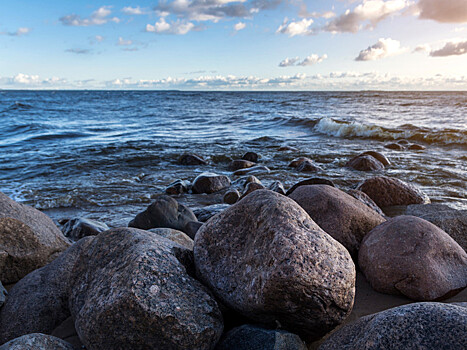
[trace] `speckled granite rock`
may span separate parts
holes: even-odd
[[[4,194],[0,192],[0,281],[6,284],[15,283],[30,272],[43,266],[57,257],[60,253],[68,248],[71,243],[62,233],[49,217],[41,212],[29,206],[17,203]]]
[[[269,189],[282,195],[285,195],[286,192],[283,183],[280,181],[273,181],[269,187]]]
[[[229,169],[234,171],[237,170],[241,169],[250,168],[256,165],[256,163],[254,162],[242,159],[236,159],[238,160],[233,160],[229,165]]]
[[[365,193],[361,191],[353,189],[347,191],[347,194],[351,195],[351,196],[360,201],[375,211],[383,217],[387,217],[386,216],[380,207],[378,207],[374,201]]]
[[[412,216],[399,216],[389,220],[372,230],[362,241],[358,259],[360,268],[371,285],[376,291],[389,294],[402,294],[414,300],[426,301],[437,300],[453,296],[467,286],[467,253],[446,233],[434,225],[425,220]]]
[[[367,151],[360,154],[361,155],[369,155],[375,158],[382,163],[385,167],[391,165],[390,161],[389,160],[386,156],[379,152],[373,151]]]
[[[196,194],[209,194],[217,192],[225,188],[229,187],[231,183],[229,178],[225,175],[219,175],[214,173],[210,173],[206,172],[199,175],[193,180],[192,192]]]
[[[366,180],[357,187],[357,189],[365,193],[381,208],[389,206],[399,205],[420,204],[430,203],[428,196],[412,184],[406,183],[398,179],[382,176],[378,176]]]
[[[229,331],[216,346],[216,350],[307,350],[305,344],[298,335],[281,330],[271,330],[252,325],[243,325]]]
[[[317,339],[331,330],[343,321],[351,311],[355,293],[355,267],[347,250],[315,224],[301,207],[289,198],[268,190],[257,190],[210,220],[200,229],[195,238],[195,262],[198,277],[206,283],[218,298],[229,307],[253,320],[265,324],[280,325],[284,328],[300,335],[309,340]]]
[[[192,222],[188,222],[183,231],[192,239],[194,239],[195,236],[200,227],[203,225],[203,222],[197,221],[190,221]]]
[[[335,187],[334,183],[330,180],[325,179],[321,178],[310,178],[301,181],[295,184],[286,192],[286,196],[288,196],[292,193],[298,188],[302,186],[311,185],[326,185],[330,186]]]
[[[100,233],[109,229],[109,227],[104,223],[95,220],[84,218],[75,218],[68,221],[64,226],[62,230],[65,236],[71,239],[76,241],[84,237],[89,236],[94,236]]]
[[[187,223],[191,221],[197,221],[196,217],[190,209],[182,204],[180,204],[173,198],[167,195],[160,195],[146,210],[140,213],[129,223],[129,227],[132,227],[146,230],[153,228],[171,228],[184,231],[183,230]]]
[[[208,164],[208,162],[200,156],[195,154],[183,154],[179,159],[178,163],[181,165],[204,165]]]
[[[440,303],[414,303],[390,309],[361,318],[355,323],[345,326],[334,333],[320,346],[318,350],[399,350],[403,349],[438,350],[442,349],[451,350],[462,350],[467,349],[467,308]]]
[[[2,307],[6,300],[8,293],[4,287],[3,286],[1,282],[0,283],[0,308]]]
[[[50,335],[47,335],[39,333],[35,333],[31,334],[25,335],[10,341],[4,345],[0,346],[0,350],[77,350],[72,345],[63,340]]]
[[[366,154],[368,155],[360,155],[353,158],[346,163],[346,166],[356,170],[363,171],[373,171],[380,170],[384,169],[384,165],[377,159],[371,155]]]
[[[194,242],[193,241],[188,235],[181,231],[173,229],[167,228],[154,228],[156,229],[152,229],[148,230],[148,231],[159,235],[179,244],[184,247],[190,250],[194,250],[193,249]]]
[[[197,218],[199,222],[205,222],[215,215],[223,211],[229,207],[231,205],[225,204],[215,204],[207,206],[201,208],[197,208],[193,210],[193,211]]]
[[[146,231],[135,229],[121,228],[107,231],[92,241],[90,247],[81,254],[79,264],[75,265],[69,305],[76,328],[82,342],[89,349],[212,349],[221,335],[223,326],[222,317],[216,302],[202,284],[188,275],[183,263],[188,250],[164,238]]]
[[[298,203],[323,230],[346,247],[352,256],[356,258],[363,237],[375,227],[385,221],[383,217],[366,205],[337,188],[326,185],[311,185],[298,187],[289,197]]]

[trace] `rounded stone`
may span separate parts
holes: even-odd
[[[195,154],[183,154],[179,159],[178,163],[181,165],[204,165],[208,164],[208,162],[200,156],[199,156]]]
[[[77,350],[72,345],[65,341],[56,337],[39,333],[35,333],[31,334],[28,334],[12,340],[0,346],[0,350]]]
[[[245,160],[255,163],[257,163],[259,158],[259,155],[255,152],[253,152],[249,151],[251,152],[247,152],[243,155],[242,159]]]
[[[386,156],[379,152],[375,151],[367,151],[360,154],[361,155],[369,155],[373,157],[382,163],[385,167],[391,165],[391,164],[389,160]]]
[[[372,156],[370,155],[360,155],[358,156],[353,158],[348,162],[347,162],[346,166],[356,170],[363,171],[373,171],[380,170],[384,169],[384,165],[378,160]]]
[[[217,192],[230,186],[230,179],[225,175],[220,175],[212,173],[203,173],[198,175],[193,182],[192,191],[195,194],[203,194],[201,193],[209,194]]]
[[[257,163],[242,159],[240,160],[233,160],[229,165],[229,169],[234,171],[237,170],[241,169],[250,168],[256,165],[256,164]]]
[[[95,220],[84,218],[75,218],[70,220],[64,225],[63,229],[64,235],[75,241],[87,236],[94,236],[100,233],[109,229],[109,227],[104,223]]]
[[[238,190],[235,189],[227,192],[226,193],[223,198],[223,202],[228,204],[232,204],[236,203],[239,199],[240,198],[240,194]]]

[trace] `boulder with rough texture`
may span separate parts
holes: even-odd
[[[246,175],[250,174],[248,175],[266,174],[270,173],[270,169],[268,167],[261,165],[257,165],[250,168],[244,169],[240,169],[234,172],[233,175],[237,176]]]
[[[297,188],[289,197],[298,203],[322,229],[347,248],[352,256],[356,257],[361,242],[365,235],[375,227],[385,221],[383,217],[366,205],[337,188],[326,185],[310,185]]]
[[[385,217],[385,215],[381,208],[379,208],[373,200],[365,193],[361,191],[352,189],[347,191],[347,194],[351,195],[351,196],[360,201],[375,211],[382,216]]]
[[[166,194],[171,195],[179,195],[184,193],[188,193],[191,187],[191,183],[189,181],[181,180],[177,180],[168,185],[166,189]]]
[[[217,192],[225,188],[229,187],[231,183],[229,178],[225,175],[220,175],[212,173],[203,173],[198,176],[193,181],[192,192],[196,194],[200,194],[204,193],[209,194]]]
[[[429,222],[420,218],[412,216],[399,216],[389,220],[373,229],[362,241],[358,259],[360,267],[370,284],[376,291],[389,294],[402,294],[414,300],[424,301],[439,300],[450,297],[456,294],[467,286],[467,254],[448,234]]]
[[[100,233],[109,229],[109,227],[104,223],[95,220],[84,218],[75,218],[70,220],[64,225],[63,230],[64,235],[69,238],[76,241],[84,237],[89,236],[94,236]]]
[[[226,334],[216,346],[216,350],[250,350],[254,349],[263,350],[307,350],[305,343],[301,340],[299,336],[282,330],[271,330],[252,325],[242,325],[231,330]]]
[[[65,341],[56,337],[39,333],[34,333],[32,334],[28,334],[12,340],[0,346],[0,350],[76,350],[72,345]]]
[[[140,213],[129,223],[129,227],[132,227],[146,230],[153,228],[171,228],[183,231],[187,223],[191,221],[197,221],[195,214],[191,210],[191,209],[179,203],[174,199],[167,195],[160,195],[152,204],[148,206],[146,210]]]
[[[181,231],[173,229],[167,228],[156,228],[154,229],[150,229],[147,231],[157,234],[170,240],[190,250],[193,250],[193,246],[194,244],[193,239],[191,239],[188,235]]]
[[[258,322],[275,326],[279,324],[285,329],[298,334],[308,340],[317,340],[342,322],[349,314],[353,305],[355,290],[355,267],[347,250],[319,227],[298,204],[286,197],[268,190],[257,190],[208,221],[198,232],[195,238],[194,252],[197,275],[214,293],[224,304],[247,317]]]
[[[367,151],[360,154],[361,155],[369,155],[373,157],[382,163],[385,167],[391,165],[391,164],[389,160],[386,156],[379,152],[375,151]]]
[[[395,178],[391,178],[383,176],[368,178],[358,186],[357,189],[365,193],[381,208],[389,206],[416,204],[426,204],[431,202],[427,195],[420,190],[415,186]]]
[[[269,189],[282,195],[285,195],[286,193],[283,183],[280,181],[273,181],[269,187]]]
[[[330,180],[325,179],[321,178],[310,178],[301,181],[295,184],[286,192],[286,196],[288,196],[292,193],[298,188],[302,186],[311,185],[326,185],[330,186],[335,187],[334,183]]]
[[[319,348],[319,350],[399,350],[403,349],[438,350],[442,349],[451,350],[460,350],[467,349],[467,308],[441,303],[414,303],[389,309],[360,319],[354,323],[343,327],[330,336]]]
[[[234,190],[229,191],[225,194],[223,198],[223,202],[228,204],[232,204],[236,203],[239,199],[240,198],[240,194],[238,190],[234,189]]]
[[[356,170],[363,171],[373,171],[380,170],[384,169],[384,165],[377,159],[371,155],[360,155],[353,158],[349,161],[347,162],[346,166]]]
[[[256,152],[254,152],[248,151],[250,152],[247,152],[243,155],[242,159],[245,160],[256,163],[258,162],[259,156]]]
[[[0,192],[0,281],[6,284],[15,283],[30,272],[43,266],[57,257],[60,253],[68,248],[71,243],[62,233],[49,217],[40,211],[29,206],[17,203],[4,194]]]
[[[209,163],[206,160],[199,156],[194,154],[183,154],[179,159],[178,163],[181,165],[205,165]]]
[[[237,170],[241,169],[250,168],[256,165],[256,164],[257,163],[242,159],[236,159],[238,160],[233,160],[229,165],[229,169],[234,171]]]
[[[194,209],[193,211],[197,218],[199,222],[205,222],[215,215],[223,211],[229,207],[231,205],[225,204],[214,204],[212,205],[207,206],[200,208]]]
[[[3,287],[2,283],[0,281],[0,308],[2,307],[6,300],[8,294],[7,290]]]

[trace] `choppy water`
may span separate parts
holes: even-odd
[[[147,206],[152,196],[163,191],[175,179],[191,179],[206,170],[232,175],[227,169],[228,161],[240,157],[245,151],[255,151],[262,156],[262,163],[271,168],[272,173],[258,177],[267,184],[276,179],[283,181],[287,187],[301,179],[312,176],[329,178],[342,188],[350,188],[373,173],[354,171],[343,167],[349,158],[365,150],[382,151],[394,164],[381,173],[419,185],[436,202],[442,202],[458,208],[467,209],[467,92],[220,92],[54,91],[0,91],[0,190],[18,200],[43,210],[56,219],[76,215],[83,215],[104,221],[113,226],[125,224],[138,212]],[[287,167],[288,162],[298,156],[308,156],[324,169],[321,173],[311,175],[297,172]],[[186,167],[177,165],[177,159],[185,152],[197,152],[212,161],[208,166]],[[386,149],[382,145],[398,138],[426,146],[426,151],[397,151]],[[221,201],[221,195],[185,195],[177,199],[194,207]],[[278,148],[284,145],[296,147],[300,152],[279,152]]]

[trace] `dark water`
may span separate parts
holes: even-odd
[[[147,206],[153,196],[163,191],[168,184],[177,179],[192,179],[204,170],[233,175],[227,169],[228,162],[248,151],[257,151],[262,157],[262,163],[272,169],[271,174],[258,176],[266,185],[277,178],[288,186],[311,175],[299,173],[287,167],[289,161],[298,156],[308,156],[325,170],[312,176],[331,178],[341,188],[347,189],[373,174],[346,169],[344,165],[349,158],[365,150],[381,150],[394,164],[381,173],[417,184],[436,202],[442,202],[457,208],[467,209],[467,92],[294,92],[290,93],[274,92],[122,92],[108,91],[70,92],[0,91],[0,190],[18,200],[43,210],[56,219],[73,215],[82,215],[101,220],[113,226],[125,224],[138,212]],[[177,165],[177,160],[184,152],[197,152],[212,161],[209,166],[184,167]],[[384,144],[397,139],[404,139],[426,146],[426,151],[395,151],[384,148]],[[186,195],[177,199],[194,207],[223,201],[220,195]],[[284,145],[296,147],[300,152],[279,152],[278,148]]]

